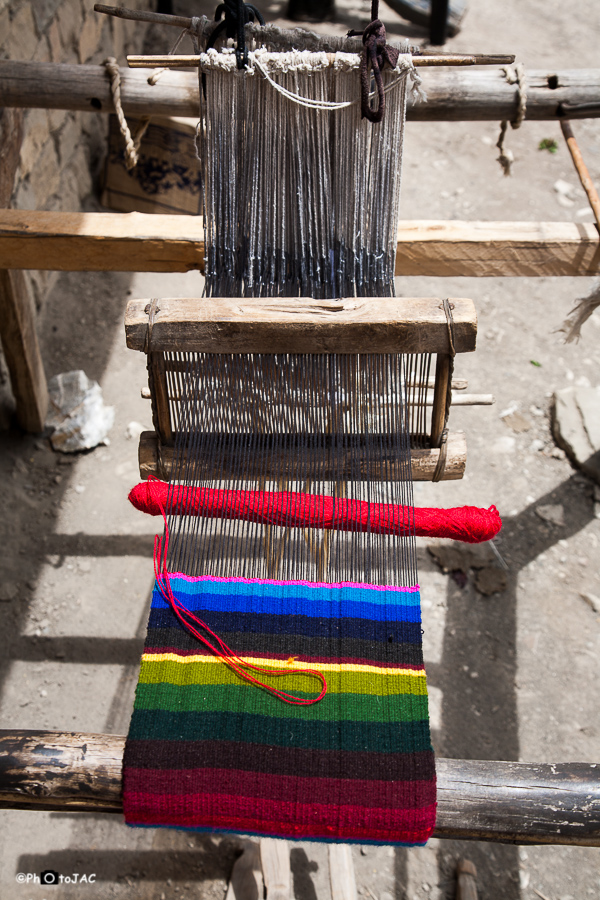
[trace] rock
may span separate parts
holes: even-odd
[[[18,593],[18,589],[17,585],[13,582],[9,581],[4,582],[0,583],[0,602],[9,602],[13,600],[17,597]]]
[[[515,437],[505,436],[497,439],[491,446],[491,452],[496,454],[510,454],[514,453],[516,446],[516,441]]]
[[[578,386],[563,389],[554,393],[553,421],[552,426],[555,439],[560,448],[564,450],[571,461],[596,482],[600,483],[600,388]]]
[[[600,613],[600,598],[593,594],[589,592],[580,592],[581,597],[595,613]]]
[[[533,424],[524,416],[520,412],[516,411],[503,417],[503,421],[516,433],[521,433],[529,431]]]
[[[535,508],[535,511],[539,518],[555,526],[564,527],[565,523],[564,514],[564,507],[560,504],[548,504],[546,505],[540,505]]]
[[[127,426],[125,433],[125,438],[128,440],[136,439],[146,430],[145,427],[138,422],[132,420]]]
[[[48,385],[50,401],[50,411],[45,425],[54,429],[50,439],[53,449],[65,453],[69,453],[92,448],[103,442],[114,421],[114,408],[105,406],[100,385],[96,382],[90,381],[82,370],[59,374],[51,379]]]
[[[505,570],[495,566],[487,566],[477,571],[474,583],[477,590],[485,596],[489,596],[495,593],[500,593],[506,589],[507,585],[507,574]]]
[[[491,564],[494,558],[493,553],[487,542],[479,545],[451,544],[433,544],[428,546],[428,551],[445,573],[461,571],[465,573],[472,569],[481,569]]]

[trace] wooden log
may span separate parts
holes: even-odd
[[[446,353],[449,349],[447,321],[441,301],[434,298],[354,298],[339,300],[313,300],[309,298],[249,298],[173,299],[165,298],[160,300],[154,316],[150,345],[148,345],[149,300],[132,300],[128,302],[125,318],[126,341],[130,349],[155,352],[274,353]],[[467,299],[453,299],[454,337],[456,352],[469,352],[475,349],[477,321],[474,303]]]
[[[204,229],[201,217],[134,213],[73,213],[0,210],[0,268],[70,271],[144,271],[183,272],[204,267]],[[395,274],[403,276],[423,275],[446,277],[547,276],[588,276],[600,272],[600,238],[593,223],[473,222],[443,221],[406,221],[399,224]]]
[[[437,821],[434,836],[439,838],[484,840],[528,844],[553,844],[600,846],[600,765],[581,763],[542,764],[496,761],[462,760],[437,758],[438,800]],[[0,808],[119,813],[122,809],[121,784],[122,760],[125,738],[121,736],[57,732],[0,730]]]
[[[109,113],[114,111],[109,79],[102,65],[78,65],[0,60],[0,96],[5,107],[62,109]],[[427,103],[416,103],[409,97],[407,115],[408,121],[457,121],[478,120],[497,121],[513,118],[517,110],[518,94],[516,86],[508,84],[502,70],[492,69],[477,71],[458,68],[441,71],[433,68],[422,71],[423,85],[428,97]],[[198,78],[196,73],[174,70],[165,72],[155,85],[148,85],[148,72],[122,67],[120,71],[122,104],[126,116],[164,115],[197,117],[199,107]],[[561,104],[580,105],[597,103],[600,96],[600,69],[544,70],[527,70],[527,99],[526,120],[556,120]],[[588,117],[600,115],[598,109],[587,112]]]
[[[360,452],[360,436],[353,436],[343,454],[338,450],[334,470],[325,460],[319,474],[322,479],[343,481],[347,478],[369,477],[371,481],[399,480],[405,476],[402,467],[393,451],[386,451],[379,442],[369,441],[369,466],[362,468],[363,457]],[[247,478],[269,478],[274,446],[278,454],[277,476],[302,478],[315,473],[315,460],[311,457],[310,470],[302,468],[303,455],[297,453],[298,435],[255,435],[253,439],[253,453],[248,455]],[[186,477],[174,467],[175,454],[173,445],[160,443],[155,432],[141,432],[138,454],[140,477],[143,481],[153,475],[165,481],[178,480]],[[200,459],[194,464],[197,477],[207,479],[239,479],[239,447],[234,437],[224,434],[218,457],[218,471],[207,461]],[[442,480],[460,480],[465,472],[467,449],[464,433],[457,432],[448,434],[446,464]],[[415,448],[411,450],[412,481],[431,481],[439,458],[439,448]],[[321,442],[324,436],[316,436]]]

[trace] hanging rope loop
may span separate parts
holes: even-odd
[[[378,0],[373,0],[371,8],[371,21],[363,32],[349,31],[348,36],[361,36],[364,47],[360,70],[361,86],[361,116],[373,123],[381,122],[385,113],[385,94],[383,82],[382,71],[387,63],[393,70],[397,65],[400,51],[387,44],[386,30],[384,25],[378,17]],[[371,69],[375,82],[378,99],[377,108],[373,109],[370,102],[370,73]]]
[[[214,46],[218,38],[225,34],[225,38],[236,40],[236,60],[238,69],[244,69],[248,63],[248,52],[245,42],[245,25],[257,21],[261,26],[265,25],[264,18],[256,7],[251,4],[246,4],[241,0],[225,0],[216,8],[214,20],[219,23],[213,31],[207,44],[206,50]]]

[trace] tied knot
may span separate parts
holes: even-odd
[[[387,63],[393,70],[397,65],[400,51],[387,44],[386,30],[382,21],[375,17],[366,27],[362,33],[362,39],[364,50],[360,68],[361,88],[361,116],[373,123],[380,123],[385,115],[385,95],[382,75],[382,71]],[[373,109],[370,103],[370,68],[376,85],[378,101],[377,107]]]

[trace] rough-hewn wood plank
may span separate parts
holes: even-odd
[[[0,267],[65,271],[147,271],[178,272],[196,269],[202,270],[204,263],[204,231],[202,219],[196,216],[179,216],[136,213],[74,213],[0,210]]]
[[[600,272],[600,236],[592,223],[555,222],[551,223],[526,222],[442,221],[400,222],[395,275],[465,276],[488,277],[524,276],[528,277],[590,275]]]
[[[0,96],[5,107],[46,108],[108,112],[114,111],[108,78],[104,67],[93,65],[76,65],[0,60]],[[427,103],[415,103],[409,96],[407,119],[419,121],[499,120],[514,118],[518,103],[517,86],[508,84],[501,68],[478,71],[459,69],[439,71],[432,69],[420,71],[428,98]],[[193,117],[198,115],[199,101],[197,72],[166,71],[155,86],[148,85],[146,71],[121,67],[121,94],[124,111],[127,116],[162,115]],[[576,104],[597,102],[600,91],[600,69],[546,70],[527,70],[527,119],[556,119],[559,105],[565,102]]]
[[[339,300],[313,300],[309,298],[251,299],[216,298],[208,299],[163,299],[159,301],[153,320],[151,344],[147,346],[149,300],[132,300],[126,305],[125,328],[128,348],[137,350],[236,353],[265,352],[328,353],[449,352],[447,319],[440,300],[433,298],[354,298]],[[474,303],[467,299],[452,299],[455,347],[457,352],[469,352],[475,349],[477,321]]]
[[[47,385],[37,337],[35,309],[32,297],[23,273],[18,271],[8,271],[9,267],[0,265],[0,335],[16,403],[18,421],[23,430],[35,433],[43,430],[48,404]],[[19,163],[22,137],[22,114],[20,110],[0,109],[0,207],[8,206],[11,199],[15,175]]]
[[[268,478],[273,457],[273,443],[269,443],[269,439],[275,438],[279,457],[277,475],[301,478],[315,472],[315,458],[311,457],[310,472],[302,470],[302,462],[307,456],[297,453],[297,436],[276,435],[256,436],[256,443],[249,458],[247,477]],[[140,477],[145,480],[152,474],[166,481],[182,477],[174,469],[174,446],[160,444],[155,432],[144,432],[140,435],[139,452]],[[198,477],[209,479],[213,478],[234,479],[239,477],[239,448],[234,437],[225,435],[221,449],[217,456],[219,469],[215,471],[211,464],[201,459],[197,460],[195,471]],[[368,469],[363,473],[373,481],[377,480],[402,479],[404,475],[401,464],[393,453],[370,444]],[[464,433],[450,433],[447,442],[446,468],[442,480],[460,480],[464,474],[467,452],[466,439]],[[319,476],[326,480],[342,480],[346,477],[356,479],[361,474],[356,465],[363,458],[354,446],[349,446],[344,455],[337,451],[335,470],[328,468],[325,462]],[[431,481],[441,452],[437,449],[411,449],[412,477],[414,481]],[[265,442],[261,448],[259,437]],[[284,468],[287,460],[288,469]]]
[[[441,838],[503,841],[527,844],[565,844],[600,847],[600,764],[574,763],[539,764],[496,761],[461,760],[437,758],[438,798],[437,822],[434,836]],[[118,812],[122,810],[121,787],[122,760],[125,738],[121,736],[37,731],[6,731],[0,731],[0,808]]]
[[[16,403],[17,417],[19,424],[25,431],[35,433],[43,431],[48,405],[48,390],[37,337],[34,303],[23,271],[0,270],[0,335]]]
[[[331,900],[357,900],[356,880],[351,847],[346,844],[330,844],[329,849],[329,870],[330,878]]]
[[[0,268],[31,268],[70,271],[173,271],[204,270],[204,231],[201,217],[160,215],[136,213],[74,213],[0,210]],[[470,276],[477,277],[501,276],[588,275],[600,271],[600,238],[593,224],[564,222],[470,222],[448,220],[444,221],[404,221],[399,225],[396,275]]]

